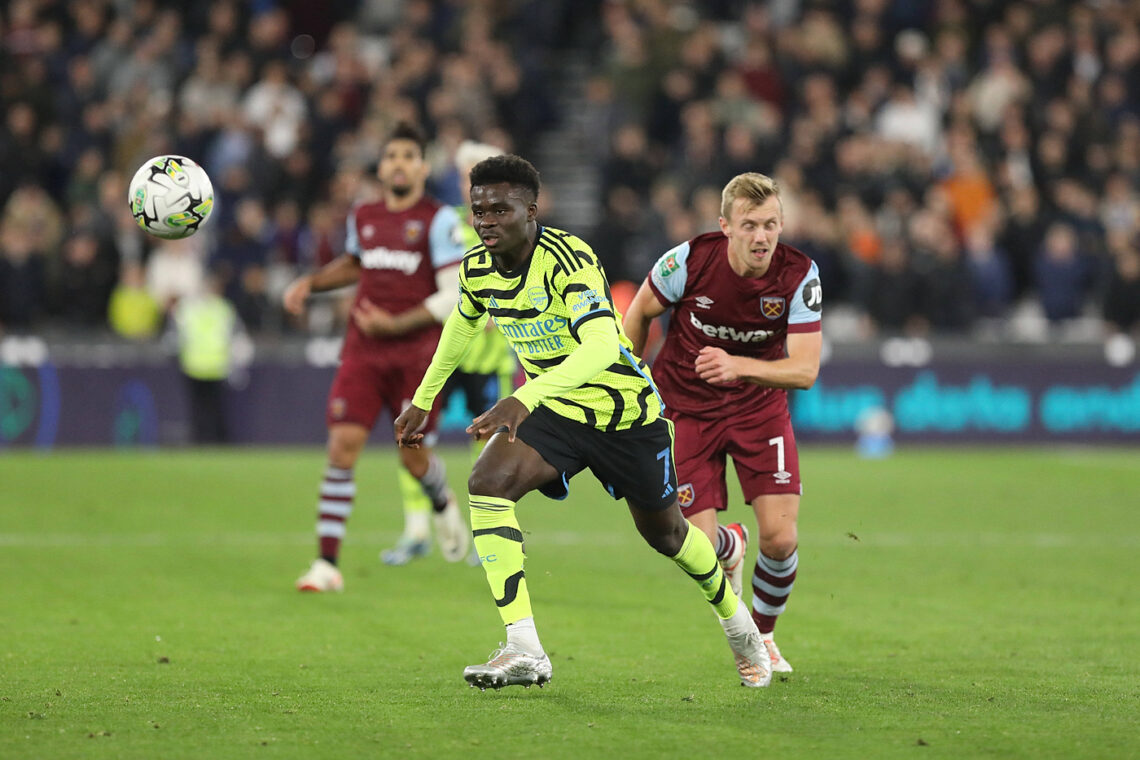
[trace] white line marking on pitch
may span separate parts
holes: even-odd
[[[860,530],[857,540],[846,534],[801,533],[803,546],[864,548],[979,547],[1017,547],[1047,549],[1068,549],[1093,547],[1120,548],[1140,548],[1140,535],[1123,533],[1103,534],[1026,533],[1007,532],[922,534],[899,532],[878,533]],[[21,548],[144,548],[185,546],[196,547],[225,546],[307,546],[313,542],[312,533],[189,533],[169,534],[156,532],[135,534],[27,533],[0,533],[0,547]],[[642,543],[631,527],[630,532],[537,531],[527,533],[527,539],[536,545],[573,546],[636,546]],[[385,545],[398,538],[398,531],[359,531],[351,535],[353,541],[365,545]]]

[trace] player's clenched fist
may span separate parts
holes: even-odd
[[[379,307],[366,298],[361,298],[353,308],[351,312],[351,317],[362,332],[371,337],[387,337],[399,334],[393,315],[386,310]]]
[[[737,381],[740,377],[736,367],[736,358],[719,348],[706,346],[700,350],[695,363],[695,368],[698,375],[707,382],[715,384],[725,384]]]
[[[310,278],[306,276],[302,276],[293,281],[287,288],[283,295],[283,305],[287,312],[296,315],[302,314],[304,309],[304,305],[311,292],[311,282]]]

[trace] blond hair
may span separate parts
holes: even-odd
[[[725,187],[722,193],[721,216],[726,219],[731,219],[731,213],[733,204],[736,199],[746,199],[751,206],[763,204],[769,197],[776,196],[779,201],[780,189],[778,182],[764,174],[750,172],[735,176]]]
[[[464,140],[457,149],[455,163],[461,174],[467,175],[475,164],[494,156],[502,155],[504,151],[496,146],[471,140]],[[466,181],[467,177],[463,175],[462,180]]]

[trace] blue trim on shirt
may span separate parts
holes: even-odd
[[[687,282],[687,262],[690,252],[690,242],[686,241],[665,252],[653,265],[649,277],[660,293],[671,303],[678,303],[683,298]],[[677,268],[671,271],[664,277],[661,270],[664,263],[670,256],[674,257]]]
[[[452,206],[442,206],[433,217],[429,229],[429,243],[430,257],[434,268],[438,269],[456,264],[463,259],[465,249],[458,214]]]
[[[349,212],[346,221],[346,228],[345,251],[349,254],[358,258],[361,254],[358,232],[356,226],[356,211],[355,208]]]
[[[820,277],[818,268],[813,260],[808,272],[800,282],[789,304],[788,325],[809,324],[820,321],[822,316],[822,309],[815,311],[806,306],[804,299],[804,291],[805,285],[813,280],[819,281]]]
[[[607,308],[598,308],[600,309],[595,309],[582,315],[571,323],[571,329],[574,329],[585,320],[603,316],[613,316],[613,312]]]
[[[623,356],[634,370],[649,384],[657,398],[663,412],[666,408],[666,405],[661,396],[656,385],[648,375],[644,373],[635,360],[631,352],[623,346],[619,345],[619,350]]]

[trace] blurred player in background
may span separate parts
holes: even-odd
[[[379,201],[358,205],[349,216],[345,253],[316,271],[297,278],[283,294],[285,309],[294,314],[302,313],[309,294],[358,284],[339,366],[329,394],[326,415],[328,430],[328,464],[319,493],[317,530],[320,555],[295,585],[307,591],[342,591],[343,578],[336,564],[355,495],[353,468],[383,407],[394,419],[410,399],[439,339],[440,326],[457,301],[456,273],[464,250],[460,222],[455,210],[424,194],[429,168],[425,158],[425,138],[416,127],[402,123],[392,130],[377,169],[383,192]],[[401,450],[402,465],[416,480],[431,503],[442,554],[449,562],[464,558],[468,547],[467,528],[447,481],[444,465],[429,447],[417,450]],[[434,415],[425,428],[430,435],[435,422]]]
[[[490,409],[498,399],[510,393],[513,388],[512,378],[515,368],[514,351],[489,321],[484,330],[473,338],[457,369],[449,379],[442,392],[440,406],[444,407],[453,393],[462,392],[466,409],[472,418]],[[381,557],[386,564],[402,565],[428,552],[431,538],[426,532],[431,505],[415,480],[401,470],[406,532],[394,548],[382,552]],[[463,141],[457,152],[455,162],[465,203],[455,209],[461,221],[464,250],[480,244],[479,237],[470,223],[468,175],[472,167],[483,159],[502,154],[502,150],[494,146],[473,141]],[[472,464],[485,443],[481,441],[472,441]],[[478,556],[472,554],[472,564],[478,564]],[[410,489],[403,481],[411,480]],[[421,525],[423,532],[414,531]]]
[[[727,509],[726,457],[731,455],[746,501],[753,507],[759,530],[759,551],[754,569],[752,614],[765,641],[775,673],[793,670],[774,642],[773,629],[791,591],[798,566],[796,522],[802,490],[797,453],[785,389],[808,389],[815,383],[820,363],[822,293],[817,266],[808,256],[777,241],[784,222],[778,184],[764,174],[746,173],[733,178],[722,192],[720,232],[703,234],[664,253],[631,303],[623,324],[636,352],[642,351],[653,319],[672,309],[665,341],[652,366],[676,429],[676,450],[679,499],[685,515],[712,540],[735,593],[740,594],[749,530],[739,523],[719,526],[716,512]]]
[[[519,156],[496,156],[477,164],[470,173],[472,216],[482,244],[465,253],[460,272],[460,301],[446,324],[438,348],[410,406],[395,421],[397,439],[403,448],[418,448],[436,397],[489,317],[515,350],[529,381],[474,420],[467,431],[489,442],[474,465],[468,484],[474,542],[506,630],[507,641],[487,662],[465,668],[465,681],[482,689],[546,683],[553,670],[537,634],[524,569],[523,535],[514,512],[520,497],[536,489],[553,498],[565,498],[570,477],[588,467],[614,498],[625,498],[638,531],[655,550],[671,558],[696,581],[719,617],[733,651],[742,685],[764,687],[771,679],[768,655],[746,606],[730,589],[707,536],[685,521],[677,504],[672,451],[672,426],[661,414],[661,403],[644,362],[633,354],[612,306],[610,291],[602,268],[588,245],[575,236],[537,223],[538,171]],[[583,561],[598,563],[599,582],[630,583],[629,579],[607,577],[603,559],[585,555]]]

